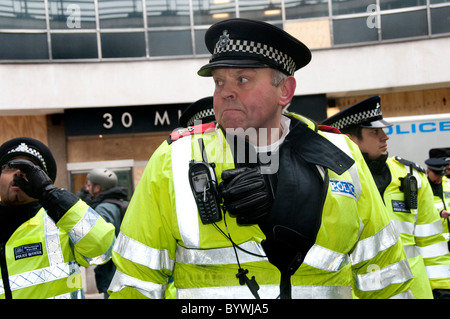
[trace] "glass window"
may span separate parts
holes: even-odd
[[[382,38],[383,40],[392,39],[412,37],[420,36],[424,36],[428,35],[428,30],[426,10],[420,10],[418,11],[406,12],[394,14],[381,15],[381,24]],[[415,23],[410,23],[413,21]]]
[[[144,28],[143,20],[142,0],[98,0],[99,13],[100,25],[101,28]]]
[[[20,1],[12,0],[0,0],[0,28],[23,29],[46,29],[45,10],[44,0],[24,0]]]
[[[359,13],[370,12],[373,10],[370,10],[368,6],[376,4],[374,0],[332,0],[332,9],[333,15],[339,15]]]
[[[328,0],[324,0],[312,1],[301,2],[297,0],[285,0],[285,9],[286,19],[296,19],[307,18],[329,16],[328,9]]]
[[[47,35],[45,34],[24,34],[4,33],[0,33],[0,59],[7,60],[14,60],[45,59],[49,58],[48,54]]]
[[[148,32],[149,46],[150,56],[165,56],[188,55],[193,55],[191,36],[190,30],[185,31],[154,31]]]
[[[430,0],[430,4],[432,4],[445,3],[450,2],[450,0]]]
[[[147,19],[147,23],[149,27],[176,26],[190,26],[189,0],[174,0],[162,1],[146,0]]]
[[[434,34],[445,33],[450,32],[450,6],[446,6],[448,7],[435,8],[431,8],[431,25],[432,33]]]
[[[101,33],[102,58],[139,57],[146,57],[145,42],[145,32],[137,32],[135,33]]]
[[[267,21],[272,20],[282,20],[282,11],[281,0],[266,0],[264,1],[239,1],[239,13],[241,18],[246,18],[250,19]]]
[[[333,20],[333,26],[334,44],[338,45],[339,44],[378,41],[378,29],[368,27],[367,22],[367,17],[362,18],[345,19]]]
[[[210,54],[205,44],[204,37],[206,32],[206,28],[205,30],[196,30],[195,33],[195,51],[197,55],[200,54]]]
[[[236,18],[236,7],[235,0],[192,0],[193,7],[194,25],[210,25],[224,19],[232,18]]]
[[[386,10],[402,8],[418,6],[426,5],[426,0],[380,0],[380,6],[381,10]]]
[[[53,59],[83,59],[98,58],[97,43],[97,37],[95,33],[73,33],[61,34],[51,34],[52,51]]]
[[[96,29],[95,8],[93,0],[79,0],[75,2],[72,0],[49,0],[48,5],[49,9],[50,27],[53,29]]]

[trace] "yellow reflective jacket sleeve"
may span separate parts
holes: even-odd
[[[79,200],[76,204],[72,206],[56,224],[61,230],[67,233],[73,245],[74,255],[79,265],[87,267],[93,265],[98,265],[106,263],[112,256],[112,248],[115,242],[115,228],[111,223],[107,223],[103,218],[83,201]]]

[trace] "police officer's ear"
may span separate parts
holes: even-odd
[[[278,104],[279,105],[283,107],[290,103],[294,95],[296,87],[296,81],[294,77],[292,76],[288,76],[280,85],[280,89],[281,91]]]

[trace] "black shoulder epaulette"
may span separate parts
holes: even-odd
[[[398,156],[393,157],[399,162],[403,164],[408,167],[411,166],[415,169],[420,172],[426,173],[426,169],[417,164],[411,161],[405,159]]]
[[[200,134],[210,132],[215,130],[215,126],[216,126],[214,122],[208,122],[210,123],[201,124],[193,126],[189,126],[186,128],[182,128],[175,131],[170,134],[167,139],[168,144],[170,144],[175,141],[185,136],[189,136],[195,134]]]

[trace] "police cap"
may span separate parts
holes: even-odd
[[[265,22],[238,18],[221,21],[211,26],[207,31],[205,35],[205,44],[212,56],[209,63],[200,68],[198,72],[199,76],[211,76],[212,69],[216,67],[257,68],[268,67],[276,69],[281,71],[287,75],[293,75],[295,71],[303,67],[309,63],[311,59],[311,52],[304,44],[297,39],[281,29],[271,24]]]
[[[372,128],[382,128],[391,126],[393,125],[383,120],[380,101],[380,96],[373,96],[355,104],[341,111],[322,122],[322,124],[334,127],[342,131],[355,127]]]
[[[215,115],[213,107],[213,98],[211,95],[210,97],[206,97],[196,101],[187,107],[184,111],[180,117],[179,122],[182,127],[186,127],[194,125],[194,121],[201,121],[204,123],[215,121]]]
[[[57,172],[56,162],[49,148],[41,142],[32,138],[26,137],[19,137],[9,140],[0,146],[0,166],[4,165],[11,159],[18,156],[25,156],[31,159],[45,171],[52,181],[55,181]]]
[[[426,164],[428,169],[432,170],[435,174],[440,175],[445,175],[445,170],[448,163],[445,158],[430,158],[426,160],[425,163]]]

